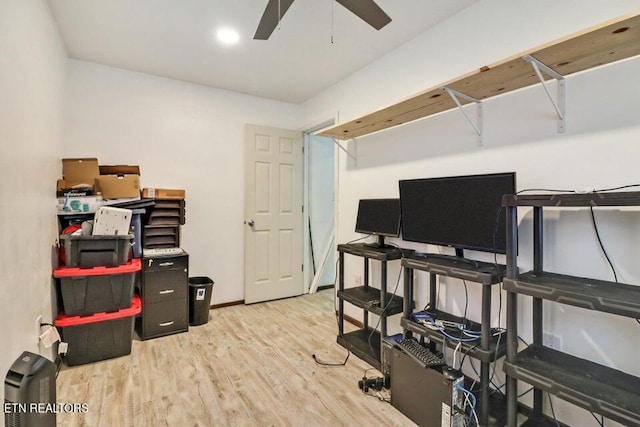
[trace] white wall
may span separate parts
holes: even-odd
[[[67,56],[45,0],[5,0],[0,3],[0,166],[4,174],[0,183],[0,235],[3,241],[0,257],[2,264],[0,271],[0,336],[2,343],[0,354],[0,372],[3,377],[15,359],[26,350],[52,357],[50,350],[38,348],[35,321],[38,315],[43,315],[45,321],[52,321],[52,249],[57,237],[57,230],[54,189],[61,167],[64,90]]]
[[[357,163],[339,151],[338,243],[358,237],[353,231],[358,199],[370,197],[397,197],[399,179],[510,171],[517,171],[517,188],[604,188],[627,184],[640,184],[640,177],[637,172],[638,142],[640,135],[640,57],[567,78],[567,132],[557,135],[553,109],[540,86],[536,86],[484,102],[485,143],[478,148],[473,131],[459,111],[453,111],[390,130],[357,139]],[[482,0],[305,103],[305,122],[311,122],[338,112],[342,122],[367,113],[480,67],[639,8],[640,1],[537,1]],[[568,306],[545,303],[545,330],[561,336],[564,351],[640,376],[640,367],[636,362],[639,346],[640,328],[634,320],[583,310]],[[545,266],[547,270],[611,280],[612,276],[595,238],[587,211],[563,211],[547,215]],[[596,215],[604,243],[615,265],[628,283],[640,283],[640,266],[635,262],[640,252],[635,236],[640,225],[639,212],[597,211]],[[464,304],[463,286],[459,280],[443,279],[439,299],[440,307],[461,315]],[[556,399],[555,408],[558,418],[570,425],[590,425],[594,422],[589,413]],[[521,216],[520,267],[525,270],[531,267],[531,213],[523,210]],[[530,300],[521,298],[520,334],[530,342]],[[352,286],[356,275],[362,275],[361,260],[346,256],[346,286]],[[416,273],[417,306],[422,307],[427,301],[427,273]],[[479,289],[471,283],[469,317],[479,321]],[[395,265],[389,268],[389,283],[392,290],[400,269]],[[498,323],[498,292],[494,296],[493,325]],[[402,242],[402,246],[434,251],[438,248]],[[360,319],[361,311],[346,304],[347,314]],[[391,332],[399,331],[397,316],[389,321]],[[469,257],[488,260],[488,254],[468,252]],[[378,284],[379,267],[375,266],[372,277]],[[496,377],[501,385],[503,376],[500,363]],[[349,142],[348,147],[355,152],[355,143]],[[505,326],[503,309],[501,325]]]
[[[66,120],[65,157],[96,156],[101,164],[140,164],[142,187],[186,188],[186,224],[182,228],[182,246],[190,255],[190,276],[207,275],[215,281],[211,304],[244,300],[243,268],[244,204],[244,124],[249,123],[286,128],[299,127],[300,108],[295,105],[272,101],[178,81],[71,59],[69,72],[68,113]]]

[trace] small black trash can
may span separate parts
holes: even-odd
[[[214,283],[213,280],[205,276],[189,277],[189,326],[195,326],[205,324],[208,322],[212,289]]]

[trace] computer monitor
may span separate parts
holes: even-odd
[[[406,180],[399,181],[399,186],[404,240],[456,248],[456,255],[462,256],[463,249],[500,253],[506,253],[506,229],[502,204],[502,195],[515,193],[515,172],[504,173]]]
[[[364,199],[360,200],[358,210],[355,231],[359,233],[378,235],[378,242],[370,245],[376,247],[387,247],[384,242],[384,236],[394,237],[398,237],[400,233],[400,225],[401,221],[400,208],[400,199]]]

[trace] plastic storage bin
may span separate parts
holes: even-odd
[[[91,316],[67,316],[61,313],[53,324],[61,330],[62,340],[68,344],[66,363],[69,367],[118,357],[130,354],[133,336],[134,320],[135,316],[141,312],[141,302],[139,296],[134,296],[130,307],[111,313],[98,313]]]
[[[136,272],[141,271],[141,260],[135,258],[126,264],[115,267],[96,267],[90,268],[68,267],[61,267],[53,271],[53,276],[59,280],[64,312],[67,316],[80,316],[89,315],[100,312],[109,312],[121,310],[130,306],[133,296]]]
[[[209,318],[210,304],[212,289],[214,282],[209,277],[203,276],[191,277],[188,279],[189,287],[189,325],[194,326],[205,324],[208,322]]]
[[[68,234],[64,234],[59,237],[64,251],[64,259],[66,267],[74,267],[89,268],[97,266],[118,266],[126,263],[129,257],[129,252],[133,235],[95,236],[77,236]]]

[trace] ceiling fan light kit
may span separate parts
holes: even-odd
[[[391,18],[376,4],[374,0],[335,0],[351,12],[370,25],[377,30],[379,30],[391,22]],[[295,0],[269,0],[266,7],[253,38],[257,40],[267,40],[271,35],[293,2]]]

